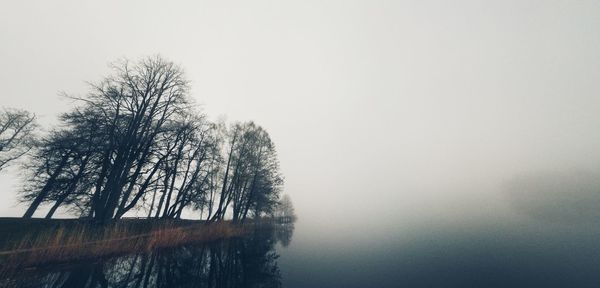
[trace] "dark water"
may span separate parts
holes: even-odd
[[[297,240],[281,253],[280,266],[285,287],[600,287],[600,231],[596,224],[550,223],[531,221],[506,222],[490,220],[486,221],[476,221],[472,224],[440,225],[429,224],[411,229],[400,229],[386,234],[360,239],[339,249],[335,247],[335,241],[328,240],[315,247]],[[297,226],[296,235],[302,238],[303,228],[301,223]]]
[[[257,228],[244,238],[224,240],[201,245],[193,245],[157,250],[147,253],[90,261],[30,269],[2,276],[0,280],[0,287],[281,287],[281,273],[277,263],[278,256],[275,245],[285,246],[290,243],[294,227],[293,224],[275,224]]]
[[[349,234],[360,235],[361,229],[344,234],[334,229],[315,233],[309,224],[301,221],[293,225],[289,224],[259,229],[243,239],[233,239],[214,243],[157,250],[148,253],[26,271],[4,278],[0,285],[19,287],[600,287],[600,231],[595,223],[582,224],[562,223],[483,221],[469,225],[462,223],[451,227],[446,224],[437,226],[429,224],[409,229],[390,229],[390,233],[351,238]]]

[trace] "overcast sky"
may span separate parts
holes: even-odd
[[[97,81],[108,72],[107,64],[124,56],[133,60],[156,53],[181,65],[192,83],[192,96],[212,119],[225,115],[229,120],[253,120],[268,130],[277,147],[286,181],[285,192],[290,194],[302,219],[315,225],[346,219],[355,222],[377,219],[400,219],[490,216],[504,208],[503,183],[526,172],[568,170],[599,171],[600,155],[600,1],[591,1],[283,1],[1,1],[0,6],[0,105],[23,108],[36,113],[45,128],[56,122],[56,116],[72,104],[57,95],[62,91],[79,95],[87,93],[86,81]],[[19,216],[25,208],[16,206],[17,170],[0,175],[0,216]]]

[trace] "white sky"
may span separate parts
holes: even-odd
[[[0,105],[25,108],[36,113],[43,124],[55,123],[57,114],[68,109],[70,103],[57,95],[61,91],[77,94],[86,93],[86,81],[96,81],[107,73],[107,63],[122,57],[134,59],[157,53],[182,65],[192,83],[192,95],[212,118],[226,115],[229,120],[253,120],[268,130],[276,143],[286,181],[286,192],[290,194],[302,219],[320,226],[343,219],[356,223],[374,219],[417,219],[421,217],[490,216],[502,209],[501,183],[521,173],[543,170],[579,169],[595,171],[600,167],[600,1],[163,1],[1,1],[0,6]],[[15,206],[16,171],[0,175],[0,216],[19,216],[25,208]]]

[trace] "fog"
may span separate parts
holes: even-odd
[[[500,222],[529,218],[557,206],[567,211],[587,198],[597,202],[600,136],[600,3],[596,1],[516,1],[298,1],[238,1],[234,3],[199,1],[113,1],[18,1],[0,3],[0,81],[2,106],[23,108],[34,112],[46,130],[57,122],[56,116],[74,104],[58,94],[62,91],[77,95],[86,94],[88,81],[96,81],[108,73],[108,63],[124,57],[132,59],[158,54],[181,65],[191,81],[193,98],[212,119],[253,120],[266,128],[276,145],[286,183],[284,192],[292,196],[299,218],[298,230],[313,231],[310,235],[320,235],[325,242],[335,224],[337,234],[359,239],[419,227],[462,225],[488,218]],[[0,216],[20,216],[25,208],[16,204],[16,192],[21,182],[17,168],[0,175]],[[597,217],[597,213],[570,215],[570,219]],[[554,184],[555,179],[570,179]]]

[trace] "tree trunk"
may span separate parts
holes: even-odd
[[[49,211],[47,215],[46,214],[45,219],[51,219],[53,215],[61,204],[62,204],[67,197],[69,195],[66,193],[60,196],[60,197],[52,207]]]
[[[23,216],[23,218],[31,218],[39,206],[47,196],[47,195],[54,184],[56,178],[60,173],[66,164],[68,159],[71,155],[67,154],[63,156],[59,165],[53,173],[40,192],[35,198],[32,203]]]

